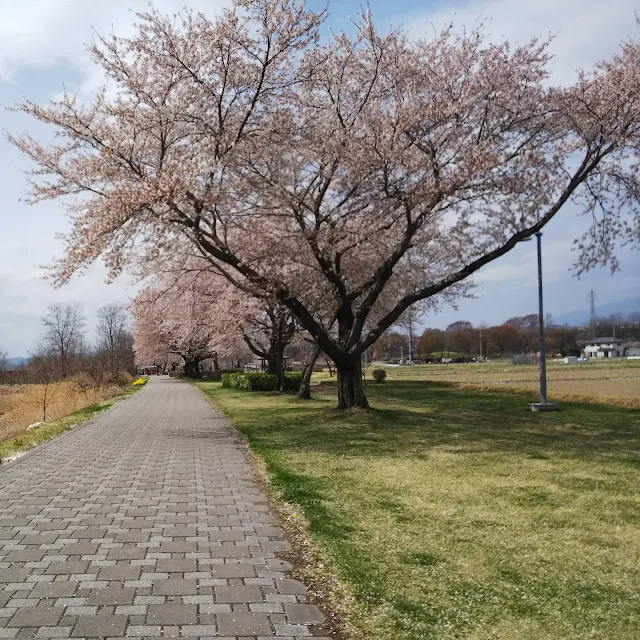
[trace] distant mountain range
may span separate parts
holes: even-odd
[[[24,363],[28,360],[27,358],[19,357],[11,357],[13,358],[8,358],[7,361],[8,365],[13,367],[18,366],[19,366]]]
[[[640,312],[640,297],[636,297],[598,306],[596,308],[596,317],[606,317],[615,313],[621,313],[625,315],[635,312]],[[566,324],[574,326],[578,326],[586,324],[590,322],[590,310],[586,308],[582,310],[578,310],[562,314],[553,314],[553,323],[562,325]]]

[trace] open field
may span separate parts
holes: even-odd
[[[46,385],[16,385],[0,386],[0,442],[23,433],[29,425],[43,420],[45,416],[47,421],[55,420],[91,405],[101,402],[117,394],[121,390],[116,386],[80,388],[74,381],[69,380]]]
[[[395,380],[367,388],[373,411],[335,412],[335,385],[314,387],[315,400],[306,403],[290,396],[227,390],[210,381],[197,384],[248,438],[251,448],[265,460],[274,487],[287,501],[300,505],[308,519],[310,535],[325,554],[328,568],[352,587],[355,598],[348,621],[362,637],[380,640],[580,639],[629,640],[637,638],[640,614],[640,414],[635,410],[594,405],[563,404],[562,411],[551,414],[530,414],[518,395],[469,391],[442,384]]]
[[[596,361],[568,365],[554,361],[548,362],[547,369],[549,395],[552,400],[582,401],[611,404],[622,406],[640,408],[640,361],[619,359],[606,362]],[[469,386],[489,391],[505,389],[518,392],[537,392],[539,388],[539,365],[512,365],[505,361],[494,362],[472,364],[420,365],[393,367],[385,366],[389,380],[426,380],[455,383],[462,386]],[[318,380],[328,380],[328,373],[316,374]],[[374,364],[370,367],[370,371],[378,366]]]

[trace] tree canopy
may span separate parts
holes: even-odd
[[[570,201],[593,221],[577,242],[576,265],[578,272],[600,264],[616,265],[615,246],[638,241],[639,207],[640,45],[626,41],[616,56],[579,75],[572,87],[547,86],[548,43],[537,40],[518,46],[488,41],[481,26],[459,35],[450,27],[431,39],[410,40],[402,31],[380,32],[367,12],[353,34],[341,32],[321,41],[318,33],[326,14],[309,11],[303,0],[238,0],[216,20],[188,11],[173,19],[152,11],[138,15],[138,32],[131,38],[101,38],[92,48],[94,62],[103,69],[111,85],[85,104],[71,94],[46,107],[27,102],[20,108],[58,130],[55,142],[44,145],[28,135],[9,138],[35,162],[31,193],[34,201],[64,198],[74,221],[63,256],[54,268],[58,284],[102,256],[114,277],[123,269],[148,270],[155,262],[190,253],[208,260],[212,270],[251,294],[272,296],[288,310],[338,366],[340,407],[367,406],[360,375],[360,356],[416,301],[434,306],[464,293],[471,275],[544,227]]]

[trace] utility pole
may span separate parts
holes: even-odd
[[[546,359],[545,326],[544,322],[543,299],[542,260],[542,253],[541,242],[542,234],[539,230],[536,234],[537,246],[538,287],[539,319],[539,360],[540,382],[540,403],[529,403],[530,410],[535,412],[542,411],[553,411],[557,409],[557,405],[553,403],[548,403],[547,392]]]
[[[596,322],[595,299],[595,294],[594,290],[590,290],[589,296],[590,308],[590,318],[592,338],[594,341],[596,338]]]

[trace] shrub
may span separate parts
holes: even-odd
[[[236,383],[237,373],[222,373],[221,378],[222,386],[226,388],[232,388],[236,387]]]
[[[371,372],[376,383],[382,383],[386,380],[387,375],[386,371],[381,369],[376,369]]]
[[[208,380],[215,381],[221,381],[223,375],[228,374],[240,374],[244,371],[240,369],[219,369],[214,371],[210,371],[203,373],[203,378]]]
[[[246,373],[244,374],[237,374],[237,387],[240,389],[250,391],[276,391],[277,379],[275,375],[266,373]]]
[[[122,387],[126,387],[133,383],[134,379],[130,373],[126,371],[120,371],[117,375],[117,382],[118,386]]]
[[[145,377],[138,377],[132,384],[133,387],[139,387],[144,386],[147,382],[148,379]]]
[[[72,377],[71,380],[78,390],[80,392],[85,394],[96,386],[95,382],[89,374],[85,372],[79,372]]]
[[[253,373],[225,373],[221,374],[222,386],[226,388],[234,388],[249,391],[276,391],[277,379],[275,375],[261,372]],[[287,373],[284,379],[284,391],[297,391],[300,389],[303,375],[294,373]]]
[[[286,373],[284,379],[284,391],[287,392],[287,391],[298,392],[300,389],[302,382],[303,375],[300,373]]]

